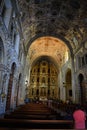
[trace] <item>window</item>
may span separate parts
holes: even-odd
[[[85,61],[87,65],[87,53],[85,56]]]
[[[0,7],[1,9],[2,1],[2,0],[0,0]]]
[[[84,56],[82,58],[82,66],[84,66],[85,65]]]
[[[78,66],[80,69],[81,65],[81,57],[78,57]]]
[[[11,25],[11,37],[13,33],[13,22]]]
[[[44,2],[44,0],[35,0],[34,2],[35,4],[39,4]]]
[[[0,37],[0,63],[4,62],[3,61],[4,56],[3,58],[4,55],[4,48],[2,39]]]
[[[34,2],[35,4],[39,4],[40,2],[40,0],[35,0]]]
[[[2,10],[2,15],[3,19],[5,17],[6,9],[5,3]]]
[[[9,0],[0,0],[0,13],[2,17],[3,23],[5,24],[6,28],[8,28],[10,20],[10,17],[12,12],[12,8],[11,1]]]
[[[16,32],[14,35],[14,41],[13,42],[15,46],[16,43]]]

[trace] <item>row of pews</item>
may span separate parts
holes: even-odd
[[[19,129],[72,129],[73,127],[73,121],[71,120],[65,120],[58,118],[60,119],[56,119],[57,113],[54,112],[54,111],[47,107],[48,106],[42,103],[29,103],[17,108],[17,109],[12,112],[8,113],[4,115],[4,118],[0,119],[0,126],[0,130],[2,130],[1,128],[3,128],[3,130],[5,130],[9,128],[13,129],[14,127],[16,130]]]
[[[45,119],[43,120],[50,119],[48,120],[53,119],[54,119],[56,115],[55,114],[57,113],[55,113],[49,108],[45,105],[40,103],[41,104],[37,103],[30,103],[25,105],[21,107],[20,107],[9,114],[5,114],[5,116],[3,117],[12,119],[16,118],[14,119],[27,119],[32,120],[30,119],[35,120],[41,120]]]

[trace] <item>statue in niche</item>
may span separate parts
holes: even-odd
[[[41,90],[41,96],[46,96],[46,88],[42,87]]]
[[[52,83],[54,84],[55,83],[55,79],[53,77],[52,79]]]
[[[45,73],[46,71],[44,67],[42,70],[42,73]]]

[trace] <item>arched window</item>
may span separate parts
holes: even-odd
[[[87,65],[87,54],[85,54],[85,62]]]
[[[2,39],[0,37],[0,63],[3,63],[4,57],[4,48]]]

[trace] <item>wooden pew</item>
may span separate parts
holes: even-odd
[[[6,113],[5,118],[6,119],[0,119],[0,127],[13,128],[11,129],[15,128],[18,129],[16,128],[31,129],[43,129],[41,128],[46,129],[72,129],[73,127],[73,121],[71,120],[55,120],[55,116],[56,117],[54,113],[53,115],[53,112],[45,106],[42,104],[29,104],[25,105],[21,107],[20,107],[13,112],[8,115]]]
[[[4,118],[9,119],[24,119],[22,120],[27,119],[32,120],[30,119],[34,120],[32,119],[37,120],[35,119],[40,120],[44,120],[42,119],[46,120],[49,119],[47,120],[51,120],[55,119],[56,115],[46,106],[43,104],[29,103],[31,104],[24,105],[21,107],[20,107],[9,114],[6,114],[5,113]]]
[[[4,118],[9,119],[36,119],[34,120],[38,119],[41,120],[39,119],[44,120],[42,119],[46,120],[49,119],[50,120],[55,119],[56,115],[46,106],[44,104],[40,104],[30,103],[31,104],[24,105],[21,107],[20,107],[9,114],[5,114],[4,117]]]
[[[27,120],[13,119],[0,119],[0,127],[13,128],[19,128],[34,129],[73,129],[73,121],[67,120]]]
[[[25,114],[27,115],[23,114],[16,114],[12,113],[14,114],[8,114],[4,116],[4,118],[9,119],[30,119],[28,120],[33,119],[37,120],[35,119],[39,120],[37,119],[42,120],[44,120],[42,119],[47,120],[47,119],[52,120],[56,118],[56,116],[55,115],[47,114]]]
[[[11,113],[12,114],[23,114],[28,115],[26,114],[30,115],[29,114],[35,115],[33,114],[38,115],[45,115],[43,114],[48,115],[53,114],[50,112],[43,112],[45,111],[39,112],[40,111],[36,112],[32,112],[34,111],[29,112],[23,111],[24,112],[17,111],[19,112],[16,111]]]

